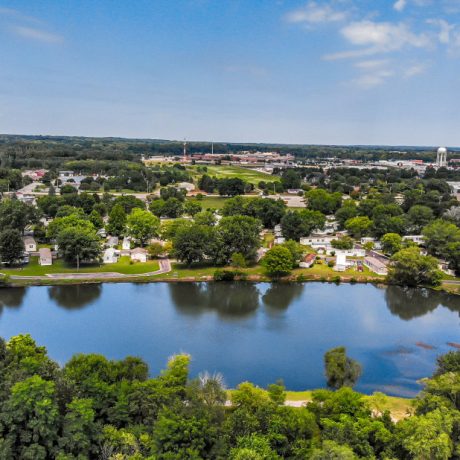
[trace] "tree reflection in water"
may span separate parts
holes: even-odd
[[[23,287],[13,287],[9,288],[4,288],[0,289],[0,315],[5,307],[12,308],[18,308],[22,307],[24,298],[27,288]]]
[[[390,311],[395,315],[404,320],[410,320],[414,318],[423,316],[428,313],[434,310],[439,306],[444,306],[454,312],[460,312],[460,298],[456,296],[443,292],[434,291],[429,289],[413,288],[406,288],[398,286],[389,286],[385,292],[385,300]]]
[[[55,301],[55,303],[59,306],[70,310],[83,308],[94,301],[99,298],[102,292],[102,284],[76,284],[78,285],[55,286],[50,287],[48,291],[49,298]]]
[[[196,316],[208,311],[216,311],[220,317],[227,318],[242,318],[252,316],[259,306],[259,300],[260,294],[257,284],[242,282],[213,282],[209,283],[170,283],[169,287],[171,298],[176,309],[185,314]]]
[[[294,300],[301,296],[304,288],[304,285],[300,283],[273,283],[263,296],[262,299],[266,307],[267,313],[272,314],[286,310]]]

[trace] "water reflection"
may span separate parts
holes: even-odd
[[[216,311],[220,317],[233,318],[240,318],[252,316],[259,306],[260,291],[255,283],[236,282],[215,282],[213,283],[170,283],[169,287],[171,298],[176,309],[182,313],[194,316],[199,315],[207,311]]]
[[[263,296],[262,299],[266,307],[267,313],[276,313],[287,309],[293,301],[301,296],[304,288],[303,284],[299,283],[273,283]]]
[[[48,294],[50,299],[54,300],[57,305],[66,309],[72,310],[75,309],[80,309],[85,307],[99,298],[102,292],[102,284],[82,284],[80,285],[55,286],[49,287]]]
[[[3,307],[7,307],[18,308],[22,306],[24,297],[26,293],[26,287],[13,287],[11,288],[0,288],[0,313],[3,309]]]
[[[388,308],[393,314],[406,321],[423,316],[430,312],[434,311],[438,306],[443,305],[452,311],[460,312],[460,298],[443,292],[439,292],[427,289],[423,289],[405,288],[397,286],[389,286],[385,292],[385,298]]]

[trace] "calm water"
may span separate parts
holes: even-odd
[[[416,380],[432,373],[436,356],[451,349],[446,342],[460,342],[460,298],[424,290],[405,290],[395,287],[385,289],[367,285],[339,285],[315,283],[300,284],[198,283],[159,283],[155,284],[114,284],[0,289],[0,335],[6,338],[28,332],[40,343],[48,348],[50,356],[62,364],[77,352],[97,352],[112,358],[121,358],[129,354],[140,356],[149,363],[153,375],[163,368],[169,355],[180,352],[188,352],[193,356],[192,375],[204,370],[222,372],[228,386],[232,387],[246,379],[263,386],[282,377],[289,389],[298,390],[324,386],[322,354],[329,348],[340,345],[346,346],[351,356],[359,360],[363,367],[363,375],[356,389],[369,393],[378,390],[398,395],[411,395],[419,389]],[[418,342],[430,345],[433,349],[422,348]]]

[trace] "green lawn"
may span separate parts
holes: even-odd
[[[216,270],[237,270],[236,268],[228,266],[226,267],[219,267],[203,265],[189,267],[183,264],[173,263],[171,272],[159,276],[163,278],[179,279],[190,278],[195,278],[212,277]],[[259,275],[263,274],[263,268],[257,264],[256,266],[243,269],[237,269],[249,275]]]
[[[159,264],[157,260],[149,261],[145,263],[136,263],[130,264],[130,258],[126,256],[120,258],[118,262],[114,264],[88,265],[82,265],[78,273],[92,273],[115,272],[125,274],[141,274],[159,270]],[[63,259],[53,260],[53,266],[41,266],[38,262],[38,257],[32,257],[30,263],[21,268],[7,269],[0,269],[1,273],[12,275],[25,276],[42,276],[47,274],[68,273],[77,273],[77,268],[64,262]]]
[[[281,179],[277,176],[267,174],[248,168],[237,166],[233,166],[225,165],[221,166],[215,165],[208,165],[206,174],[220,178],[228,178],[237,177],[242,179],[249,183],[256,185],[261,181],[270,182],[278,181]],[[187,168],[193,175],[198,176],[204,174],[196,172],[197,166],[191,166]]]
[[[201,205],[202,209],[205,210],[209,208],[214,209],[220,209],[224,206],[225,201],[229,199],[228,197],[210,197],[204,196],[202,200],[197,200],[191,197],[186,198],[196,202]],[[242,198],[249,200],[254,198],[255,197],[251,196],[242,195]]]

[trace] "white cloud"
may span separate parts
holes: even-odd
[[[391,62],[387,59],[373,59],[375,60],[370,60],[360,61],[356,63],[355,62],[355,67],[365,70],[375,69],[379,69],[383,67],[385,67]]]
[[[315,24],[337,22],[344,20],[347,17],[345,12],[336,10],[328,4],[319,4],[313,1],[311,1],[303,7],[290,12],[285,17],[286,21],[291,23],[306,24],[310,25]]]
[[[53,43],[59,43],[63,42],[63,37],[59,35],[51,33],[41,29],[25,26],[11,26],[11,31],[18,36],[28,39],[52,44]]]
[[[439,42],[443,44],[449,44],[450,42],[450,38],[451,32],[455,27],[446,21],[442,19],[430,19],[426,21],[429,24],[434,25],[439,27],[439,31],[438,36]]]
[[[360,87],[365,89],[369,89],[383,84],[390,78],[394,76],[394,72],[390,70],[383,69],[370,73],[366,73],[353,80],[353,84],[354,83]]]
[[[403,11],[407,4],[407,1],[405,0],[398,0],[394,3],[393,7],[396,11],[401,12]]]
[[[367,20],[355,22],[348,25],[341,30],[342,35],[353,45],[366,46],[370,46],[382,51],[388,51],[397,50],[405,46],[422,47],[429,45],[429,41],[427,36],[423,34],[418,35],[412,32],[405,24],[401,23],[395,24],[387,22],[375,22]]]
[[[426,66],[423,64],[415,64],[405,69],[403,74],[405,78],[411,78],[418,75],[422,74],[426,70]]]

